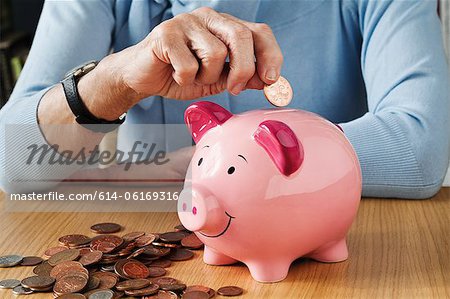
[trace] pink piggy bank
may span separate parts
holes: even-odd
[[[313,113],[291,109],[278,109],[260,110],[234,115],[219,105],[209,102],[198,102],[186,108],[185,121],[196,144],[196,150],[190,165],[184,188],[178,200],[178,213],[182,224],[197,235],[205,245],[204,262],[211,265],[225,265],[241,261],[248,267],[254,279],[261,282],[274,282],[283,280],[287,275],[291,262],[300,257],[306,257],[323,262],[337,262],[346,260],[348,256],[346,235],[356,215],[360,200],[362,185],[360,166],[353,148],[341,130],[334,124]]]

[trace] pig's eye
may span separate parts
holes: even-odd
[[[202,164],[203,160],[203,158],[200,158],[198,162],[198,166],[200,166]]]
[[[231,175],[232,174],[235,172],[235,167],[231,166],[230,169],[229,167],[227,173]]]

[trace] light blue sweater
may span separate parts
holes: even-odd
[[[295,97],[290,107],[313,111],[341,125],[359,155],[363,176],[363,195],[381,197],[427,198],[439,191],[448,164],[449,154],[449,78],[435,1],[377,1],[349,0],[323,1],[251,0],[239,1],[221,0],[211,1],[185,0],[96,0],[46,1],[31,52],[15,90],[8,103],[0,112],[0,187],[9,192],[28,191],[50,187],[44,184],[20,183],[21,177],[29,179],[52,176],[62,179],[77,169],[52,166],[28,167],[23,163],[23,149],[30,141],[45,143],[38,130],[26,129],[17,134],[11,133],[12,124],[37,124],[36,111],[40,98],[49,88],[58,83],[68,70],[89,60],[100,60],[112,51],[119,51],[140,41],[160,22],[175,15],[206,5],[252,22],[264,22],[271,26],[282,49],[285,59],[282,74],[289,79],[293,86]],[[181,123],[184,110],[190,103],[156,98],[146,99],[131,109],[127,119],[127,123]],[[253,109],[269,107],[259,91],[246,91],[236,97],[226,93],[209,98],[235,113]],[[119,135],[119,145],[126,147],[124,140],[138,133],[123,126]],[[7,146],[13,146],[14,155],[4,154]]]

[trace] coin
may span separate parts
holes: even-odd
[[[98,288],[103,289],[109,289],[113,288],[116,284],[118,280],[118,278],[116,274],[109,272],[96,272],[91,275],[100,279],[100,284],[98,287]]]
[[[168,291],[172,291],[178,293],[180,293],[186,289],[186,284],[178,283],[176,284],[166,284],[160,285],[160,289],[163,290]]]
[[[33,269],[33,273],[40,276],[50,276],[50,273],[53,267],[49,265],[48,261],[44,261],[44,262],[37,266]]]
[[[20,285],[21,284],[19,280],[15,279],[7,279],[0,281],[0,288],[3,289],[13,289],[15,287]]]
[[[242,294],[243,293],[243,289],[239,287],[235,286],[226,286],[219,288],[217,291],[218,294],[224,296],[238,296]]]
[[[146,232],[130,232],[132,233],[128,233],[122,236],[122,238],[126,241],[131,241],[135,240],[140,237],[146,234],[144,233]]]
[[[55,299],[86,299],[86,298],[83,294],[77,293],[71,293],[69,294],[64,294],[60,296],[59,296]]]
[[[100,279],[91,275],[88,280],[88,282],[85,288],[85,290],[93,290],[98,288],[100,284]]]
[[[82,273],[73,272],[73,273],[66,274],[66,275],[57,280],[54,286],[53,290],[55,294],[60,295],[68,293],[76,293],[82,290],[87,284],[88,280],[88,276]]]
[[[155,278],[151,279],[151,283],[152,282],[159,285],[164,285],[177,284],[180,282],[176,279],[171,277],[157,277],[159,278]]]
[[[159,285],[153,283],[148,286],[144,288],[136,290],[125,290],[125,294],[129,296],[147,296],[152,295],[157,293],[159,289]]]
[[[57,253],[68,249],[68,247],[62,246],[55,246],[57,247],[52,247],[47,249],[44,253],[44,257],[46,258],[50,258],[52,256]]]
[[[146,279],[133,279],[131,280],[127,280],[120,282],[116,285],[116,289],[120,291],[130,290],[137,289],[141,289],[146,287],[150,285],[150,281]]]
[[[174,227],[175,231],[185,231],[189,232],[189,230],[188,230],[181,224],[178,225]]]
[[[164,276],[166,273],[167,272],[164,268],[155,266],[150,266],[149,268],[148,266],[149,273],[148,277],[157,277]]]
[[[136,242],[136,246],[139,247],[143,247],[149,245],[154,241],[155,241],[156,237],[155,235],[151,234],[147,234],[140,237],[139,237],[135,240]]]
[[[114,223],[99,223],[91,226],[91,228],[90,228],[93,232],[101,234],[107,234],[119,232],[121,229],[122,228],[121,225]]]
[[[54,266],[58,264],[59,263],[66,261],[71,261],[75,260],[79,257],[80,253],[79,249],[67,249],[65,250],[57,253],[53,255],[49,258],[48,262],[50,266]]]
[[[27,278],[26,278],[21,281],[21,285],[25,288],[32,289],[30,290],[37,291],[47,289],[52,286],[55,282],[55,278],[48,276],[32,276]]]
[[[22,266],[34,266],[39,264],[42,263],[43,259],[41,257],[35,256],[28,256],[24,257],[20,264]]]
[[[93,251],[88,253],[87,253],[80,258],[79,261],[83,266],[86,266],[94,264],[100,261],[103,255],[104,254],[100,251]]]
[[[278,80],[274,83],[270,85],[264,85],[264,92],[265,96],[269,102],[275,106],[279,107],[283,107],[288,105],[291,101],[293,96],[293,92],[292,88],[290,84],[284,77],[280,76]]]
[[[194,256],[194,253],[192,251],[185,249],[181,248],[177,248],[179,249],[176,249],[172,252],[169,254],[168,258],[172,261],[184,261],[190,259]]]
[[[23,257],[19,255],[7,255],[5,256],[1,256],[0,259],[0,268],[12,267],[18,265],[23,259]]]
[[[169,260],[164,258],[160,258],[156,260],[152,262],[151,261],[151,266],[154,266],[166,268],[171,266],[172,262]]]
[[[194,233],[192,233],[185,237],[181,240],[181,245],[187,248],[192,249],[198,249],[202,248],[204,244],[203,243]]]
[[[123,265],[123,271],[125,275],[131,278],[137,279],[140,278],[147,278],[149,275],[149,269],[142,263],[136,260],[131,259],[126,261]]]
[[[170,243],[177,243],[181,241],[186,235],[186,234],[180,231],[176,232],[170,232],[164,233],[160,235],[160,240]]]
[[[61,245],[69,246],[77,246],[86,244],[90,242],[91,240],[91,238],[87,236],[79,234],[72,234],[70,235],[66,235],[59,238],[58,241]]]
[[[170,243],[156,242],[152,242],[152,245],[157,246],[171,248],[178,248],[181,246],[178,244]]]
[[[142,255],[150,257],[159,257],[167,255],[170,253],[170,248],[158,248],[151,245],[149,246],[147,246],[145,251],[142,254]]]
[[[188,292],[185,292],[182,296],[183,299],[208,299],[210,298],[208,293],[200,291],[192,291]]]
[[[88,299],[112,299],[114,296],[114,292],[110,290],[106,289],[104,290],[100,290],[93,292],[89,295]]]
[[[101,235],[93,238],[91,242],[91,247],[93,250],[97,250],[92,247],[96,245],[96,244],[104,242],[105,243],[110,243],[114,244],[115,248],[117,248],[123,244],[124,242],[123,238],[113,235]]]
[[[186,293],[194,291],[199,291],[204,292],[209,294],[209,298],[211,298],[215,296],[215,292],[213,289],[206,286],[198,285],[190,285],[192,286],[188,286],[185,290],[185,294]]]
[[[13,288],[13,294],[18,295],[25,295],[32,294],[33,292],[33,291],[27,288],[22,287],[24,286],[19,285],[19,286]]]
[[[49,276],[50,276],[58,280],[61,277],[69,273],[74,272],[80,272],[84,273],[88,276],[88,272],[83,266],[80,262],[74,261],[67,261],[60,263],[51,269]]]

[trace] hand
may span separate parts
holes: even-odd
[[[158,25],[142,42],[126,50],[128,57],[123,75],[124,83],[142,97],[157,95],[177,99],[193,99],[220,93],[227,89],[235,96],[245,89],[262,89],[264,85],[274,83],[279,77],[283,58],[280,48],[269,26],[265,24],[247,22],[223,13],[219,13],[210,8],[202,7],[191,12],[179,15]],[[229,55],[229,63],[225,61]]]

